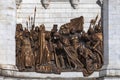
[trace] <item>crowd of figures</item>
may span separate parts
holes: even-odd
[[[71,19],[71,21],[70,22],[65,24],[61,26],[59,30],[57,29],[57,25],[53,25],[53,29],[52,27],[51,31],[46,31],[44,25],[36,26],[32,25],[32,29],[30,30],[29,30],[26,28],[23,30],[22,24],[17,24],[16,29],[16,64],[20,72],[21,71],[32,71],[44,73],[52,73],[59,74],[63,71],[82,71],[84,76],[88,76],[94,72],[94,71],[98,70],[102,67],[103,63],[103,43],[102,34],[101,19],[100,21],[99,19],[97,23],[98,16],[95,19],[91,20],[89,28],[87,32],[84,31],[84,17],[82,16],[77,18]]]

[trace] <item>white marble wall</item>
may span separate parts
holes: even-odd
[[[62,24],[69,22],[71,18],[79,17],[80,16],[84,16],[85,18],[85,28],[88,27],[89,27],[89,23],[91,19],[95,18],[98,13],[100,16],[101,10],[98,4],[96,4],[96,1],[98,0],[80,0],[79,4],[77,9],[73,9],[73,7],[71,7],[69,0],[51,0],[50,4],[48,8],[49,9],[43,9],[45,8],[41,5],[40,0],[23,0],[23,1],[20,6],[18,10],[17,11],[17,23],[21,23],[21,21],[24,25],[25,27],[25,21],[28,20],[28,16],[33,16],[34,9],[35,5],[37,8],[36,23],[36,25],[43,24],[45,24],[47,28],[47,30],[52,29],[50,28],[54,25],[52,24],[58,24],[60,26]]]
[[[5,68],[4,69],[12,68],[11,65],[15,65],[15,33],[16,17],[16,10],[15,1],[13,0],[0,0],[0,69],[1,69]],[[10,66],[5,66],[8,65]]]
[[[105,77],[103,76],[107,76],[103,79],[108,80],[120,80],[120,21],[119,23],[120,19],[120,8],[119,3],[120,5],[120,0],[104,0],[104,3],[103,8],[104,6],[103,13],[104,13],[103,15],[103,19],[104,35],[104,64],[103,69],[100,73],[100,76]]]
[[[109,47],[109,60],[108,58],[109,64],[111,68],[120,69],[120,44],[119,46],[120,42],[120,35],[119,37],[120,33],[120,5],[119,7],[120,3],[120,0],[115,0],[117,1],[111,0],[109,0],[109,10],[108,8],[109,14],[108,15],[109,19],[108,22],[109,20],[108,25],[109,23],[108,27],[109,35],[108,37],[109,41],[108,39]]]

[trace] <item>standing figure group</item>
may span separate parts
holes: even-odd
[[[33,25],[31,30],[30,31],[27,29],[26,28],[23,30],[22,24],[17,24],[16,31],[16,64],[20,72],[21,71],[32,71],[44,73],[54,73],[58,74],[62,71],[82,71],[84,76],[88,76],[94,72],[94,71],[98,70],[102,67],[103,63],[103,46],[102,31],[101,20],[98,21],[98,24],[97,22],[98,16],[90,22],[90,26],[87,32],[84,31],[84,18],[82,15],[81,17],[73,19],[68,23],[61,26],[59,30],[57,28],[58,26],[56,25],[55,24],[51,30],[52,31],[46,31],[44,25],[40,25],[40,27],[36,27]]]

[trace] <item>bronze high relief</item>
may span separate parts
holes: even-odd
[[[26,28],[23,30],[22,24],[17,24],[16,29],[16,64],[20,72],[21,71],[28,71],[44,73],[52,73],[59,74],[64,71],[82,71],[84,76],[88,76],[94,72],[94,71],[98,70],[102,67],[103,63],[103,45],[102,30],[103,32],[100,19],[97,23],[98,17],[98,15],[95,19],[91,20],[89,28],[87,32],[84,31],[84,17],[83,16],[73,19],[71,19],[70,22],[65,24],[61,26],[59,30],[56,28],[58,27],[57,25],[53,25],[53,27],[50,32],[45,30],[45,25],[36,26],[32,25],[32,28],[29,32],[28,28]]]

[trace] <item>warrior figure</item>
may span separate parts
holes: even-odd
[[[32,71],[30,70],[34,71],[35,62],[34,57],[34,55],[32,51],[30,40],[30,33],[26,28],[23,33],[22,43],[23,45],[22,44],[22,49],[21,53],[23,58],[23,62],[26,70],[29,70]]]
[[[22,43],[23,31],[22,24],[17,24],[16,29],[16,33],[15,37],[16,41],[16,65],[20,71],[23,70],[24,70],[24,64],[22,60],[23,60],[22,57],[21,50],[22,52]]]

